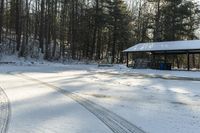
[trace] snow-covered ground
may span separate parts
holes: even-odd
[[[115,65],[114,67],[105,69],[106,68],[100,68],[96,71],[99,72],[104,72],[116,74],[137,74],[148,75],[153,77],[158,75],[159,77],[159,75],[163,77],[181,77],[196,78],[200,78],[200,71],[194,71],[196,70],[190,71],[184,71],[174,70],[170,71],[166,70],[161,70],[145,69],[136,69],[128,68],[124,65]]]
[[[0,85],[5,91],[10,101],[12,114],[10,118],[8,133],[24,133],[28,132],[35,133],[54,133],[52,132],[60,133],[64,132],[75,133],[101,133],[112,132],[109,128],[100,121],[97,117],[73,100],[50,87],[28,78],[24,78],[18,73],[22,73],[26,76],[51,84],[69,92],[73,92],[73,93],[90,100],[99,105],[104,107],[122,117],[136,126],[148,133],[198,133],[200,130],[200,81],[174,80],[170,80],[155,78],[146,78],[141,76],[127,75],[127,73],[138,73],[154,75],[179,76],[184,77],[200,77],[200,72],[194,72],[168,71],[140,70],[128,69],[123,65],[119,65],[109,68],[99,68],[95,65],[72,65],[50,64],[38,64],[34,65],[17,66],[7,65],[0,66]],[[12,75],[5,72],[12,72]]]

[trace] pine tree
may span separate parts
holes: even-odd
[[[64,58],[100,60],[107,58],[111,54],[113,63],[118,62],[123,62],[123,56],[122,51],[126,48],[135,43],[154,41],[159,41],[191,39],[197,39],[195,32],[199,27],[199,8],[195,2],[187,0],[137,0],[131,1],[131,6],[126,4],[124,0],[37,0],[33,1],[25,0],[0,0],[0,42],[3,36],[10,41],[8,51],[12,48],[12,53],[17,51],[20,56],[29,56],[32,46],[30,46],[29,40],[33,40],[36,51],[41,51],[44,55],[45,59],[51,60],[54,59],[66,59]]]
[[[110,27],[110,28],[112,31],[112,46],[111,50],[112,56],[112,61],[114,64],[115,60],[116,57],[118,62],[120,57],[120,61],[124,60],[123,59],[123,57],[121,53],[125,46],[129,43],[128,41],[130,37],[130,30],[129,28],[130,18],[131,20],[129,12],[127,10],[127,6],[124,2],[123,0],[117,0],[113,1],[108,1],[109,5],[110,23],[109,21]]]
[[[191,27],[194,27],[195,23],[191,21],[195,20],[193,19],[198,19],[198,9],[194,4],[195,3],[187,1],[179,0],[166,0],[167,4],[162,8],[163,26],[163,40],[168,40],[166,41],[185,39],[190,39],[186,36],[192,32],[194,32],[194,29],[191,30]],[[196,16],[197,18],[195,18]],[[195,14],[197,15],[194,15]]]

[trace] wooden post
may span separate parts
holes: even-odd
[[[187,69],[189,72],[190,68],[190,55],[188,51],[187,53]]]
[[[156,64],[155,63],[155,58],[156,60],[155,54],[156,53],[152,52],[152,57],[150,69],[151,67],[151,69],[155,69]]]
[[[129,56],[128,58],[129,54],[128,52],[126,53],[127,59],[126,57],[127,61],[126,59],[127,67],[129,67]]]
[[[164,52],[164,62],[166,65],[167,61],[166,52]]]
[[[155,55],[152,51],[153,61],[155,60]]]

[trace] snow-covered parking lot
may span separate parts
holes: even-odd
[[[9,99],[11,111],[9,121],[8,133],[84,133],[111,133],[114,131],[124,131],[135,126],[139,130],[149,133],[199,133],[200,129],[200,81],[184,80],[174,80],[141,76],[139,75],[127,75],[127,73],[134,73],[134,72],[151,75],[156,74],[171,76],[184,77],[200,77],[200,72],[176,72],[141,70],[133,70],[120,66],[109,68],[99,68],[95,65],[67,65],[52,64],[48,65],[14,66],[5,65],[0,67],[0,87],[3,88]],[[132,132],[130,130],[126,132]]]

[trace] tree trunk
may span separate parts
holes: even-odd
[[[40,22],[40,27],[39,40],[41,52],[44,53],[44,16],[45,4],[44,6],[45,1],[43,0],[41,0],[41,7]]]
[[[21,41],[21,31],[22,33],[21,29],[22,31],[21,26],[21,11],[20,13],[21,5],[21,0],[16,0],[16,12],[15,16],[16,14],[15,18],[16,16],[15,20],[16,24],[15,22],[16,33],[16,37],[17,47],[17,51],[21,50],[20,49]]]
[[[102,39],[102,30],[100,29],[98,29],[98,39],[96,53],[96,60],[100,60],[101,49],[101,45],[102,41],[101,43]]]
[[[171,10],[173,10],[172,25],[172,29],[171,36],[172,36],[171,41],[175,41],[176,39],[176,29],[175,31],[176,27],[175,28],[176,19],[175,21],[176,16],[175,18],[176,14],[176,6],[174,1],[174,5],[173,8],[175,8]]]
[[[45,59],[49,60],[50,59],[51,51],[49,50],[51,50],[50,46],[51,48],[51,29],[50,31],[51,27],[51,15],[50,11],[51,7],[50,8],[51,3],[50,2],[52,1],[46,1],[47,13],[46,11],[45,18],[45,31],[46,29],[45,34],[45,40],[46,38],[45,45]]]
[[[52,5],[53,10],[52,11],[53,16],[52,19],[52,29],[51,33],[52,31],[53,45],[52,56],[54,59],[56,54],[56,50],[57,40],[56,42],[57,35],[56,22],[57,18],[56,20],[57,14],[57,0],[55,0],[55,3],[53,4]]]
[[[4,0],[1,0],[1,1],[0,5],[1,3],[0,8],[0,44],[2,42],[2,38],[3,26],[4,16],[3,18],[4,14]]]
[[[96,4],[95,17],[95,22],[94,26],[93,39],[92,45],[91,49],[92,47],[90,55],[90,59],[92,59],[95,52],[95,47],[97,40],[97,36],[98,26],[98,22],[97,18],[98,20],[99,10],[98,12],[99,8],[99,0],[96,0]]]
[[[71,45],[72,59],[75,59],[76,55],[74,54],[76,53],[75,50],[75,0],[72,0],[72,10],[71,25],[71,32],[70,37],[71,35]]]
[[[113,40],[112,53],[112,63],[116,62],[115,61],[116,49],[116,31],[117,25],[116,27],[117,19],[115,16],[114,20],[115,18],[114,22],[114,26],[113,35]]]
[[[39,22],[38,13],[38,0],[36,0],[35,3],[35,9],[36,7],[35,12],[35,20],[34,31],[35,29],[34,34],[34,39],[36,40],[38,36],[38,22],[39,24],[38,20]]]
[[[23,18],[25,18],[23,20],[24,24],[23,35],[23,39],[21,48],[20,52],[20,56],[25,57],[27,56],[27,51],[28,53],[27,48],[29,37],[28,31],[29,29],[29,7],[28,0],[26,0],[26,6],[25,10],[26,14]]]
[[[154,42],[160,41],[160,0],[158,0],[157,3],[157,11],[155,21],[155,25],[154,38]]]

